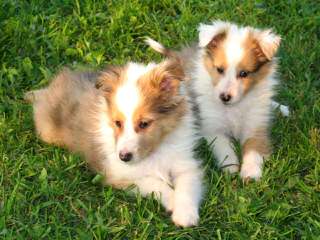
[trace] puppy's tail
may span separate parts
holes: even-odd
[[[145,42],[147,44],[154,50],[167,57],[179,58],[176,52],[168,48],[167,48],[160,43],[152,39],[153,38],[146,37]]]

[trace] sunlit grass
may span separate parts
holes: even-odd
[[[68,0],[46,1],[25,1],[1,0],[0,17],[0,239],[187,239],[317,239],[320,235],[320,84],[320,32],[320,5],[315,1],[220,1],[122,1],[74,1]],[[292,113],[288,119],[275,114],[272,135],[274,150],[272,157],[265,165],[264,176],[260,182],[244,185],[238,176],[224,175],[216,168],[204,143],[198,150],[206,171],[205,177],[207,189],[201,210],[201,220],[198,227],[186,229],[176,228],[158,202],[152,198],[145,199],[95,183],[95,176],[86,167],[83,159],[64,150],[47,145],[39,141],[34,134],[31,108],[22,101],[23,92],[45,86],[50,78],[63,66],[102,68],[106,64],[120,64],[130,60],[146,62],[161,59],[158,55],[147,48],[143,42],[144,36],[150,36],[176,49],[180,45],[196,40],[197,24],[217,18],[260,27],[271,27],[282,36],[282,46],[279,54],[281,83],[277,100],[290,106]]]

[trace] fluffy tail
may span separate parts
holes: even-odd
[[[172,50],[167,48],[160,43],[148,37],[146,37],[145,42],[147,44],[154,50],[167,57],[172,57],[177,58],[178,56],[175,51]]]

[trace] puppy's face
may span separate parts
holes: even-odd
[[[102,89],[109,107],[107,113],[112,121],[109,124],[113,127],[116,146],[116,150],[120,160],[127,162],[136,162],[144,159],[154,152],[161,143],[166,135],[174,129],[185,112],[185,100],[179,93],[179,85],[184,76],[179,62],[168,60],[157,65],[153,64],[145,66],[140,64],[130,63],[123,67],[111,68],[102,75],[97,85],[97,87]]]
[[[269,30],[262,31],[248,27],[239,27],[233,24],[218,21],[210,25],[200,25],[199,30],[199,45],[203,50],[203,63],[211,78],[212,84],[215,90],[214,93],[216,98],[224,104],[231,105],[240,101],[244,95],[248,93],[258,82],[266,80],[266,77],[274,71],[274,64],[273,58],[277,50],[280,43],[280,37],[274,34]]]

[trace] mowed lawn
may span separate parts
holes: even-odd
[[[231,0],[181,1],[162,0],[146,1],[102,1],[78,0],[26,1],[0,0],[0,239],[320,239],[320,3],[314,0],[270,1],[235,1]],[[270,160],[266,162],[262,181],[245,185],[238,175],[231,176],[221,173],[216,167],[206,144],[202,143],[196,152],[202,161],[205,169],[206,192],[201,208],[201,219],[198,227],[183,229],[175,227],[170,217],[155,199],[136,197],[127,192],[101,186],[98,177],[87,169],[84,159],[65,150],[48,145],[38,140],[34,132],[31,107],[23,102],[22,97],[26,91],[46,86],[51,77],[63,66],[101,68],[107,64],[122,64],[129,60],[147,62],[153,60],[158,61],[162,58],[144,45],[143,38],[148,35],[174,48],[197,39],[197,25],[201,22],[209,22],[214,19],[228,20],[259,27],[271,27],[282,36],[279,74],[281,81],[277,100],[290,106],[292,116],[285,118],[275,111],[272,132],[274,152]]]

